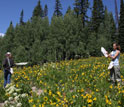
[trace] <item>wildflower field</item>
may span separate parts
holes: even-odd
[[[31,67],[24,67],[23,69],[19,68],[15,68],[14,73],[12,76],[12,84],[5,89],[3,89],[3,73],[4,72],[0,71],[0,102],[6,101],[5,102],[5,106],[8,107],[11,105],[10,102],[15,102],[12,107],[67,107],[124,107],[124,88],[123,84],[124,79],[123,74],[124,76],[124,55],[121,55],[120,61],[121,69],[121,73],[122,83],[119,83],[118,84],[114,86],[108,81],[109,77],[108,64],[109,66],[110,59],[107,59],[103,57],[92,57],[88,59],[71,60],[67,61],[63,61],[55,63],[47,63],[43,65],[42,66],[38,65]],[[10,87],[13,87],[13,91],[10,92]]]

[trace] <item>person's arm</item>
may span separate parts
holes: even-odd
[[[109,54],[107,50],[107,54],[109,58],[110,57],[112,52],[110,53]]]
[[[3,64],[2,64],[5,69],[6,63],[6,59],[4,59]]]
[[[12,63],[11,67],[15,66],[14,60],[12,59],[11,58]]]
[[[111,54],[109,54],[109,57],[113,59],[115,59],[120,53],[120,51],[117,51],[115,55],[116,56],[111,56]]]
[[[3,68],[7,69],[11,68],[8,66],[8,62],[7,57],[3,62]]]

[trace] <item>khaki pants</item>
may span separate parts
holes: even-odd
[[[120,82],[121,81],[120,72],[120,66],[118,65],[119,66],[114,66],[110,71],[110,78],[112,82],[117,82],[115,81]]]

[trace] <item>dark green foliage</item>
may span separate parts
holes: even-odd
[[[97,50],[97,45],[96,41],[97,43],[96,34],[95,32],[93,33],[91,33],[88,38],[87,50],[89,51],[89,55],[93,56],[97,56],[95,55],[98,54],[96,50]]]
[[[20,16],[20,24],[23,25],[24,25],[23,16],[24,18],[24,11],[22,9]]]
[[[71,12],[71,6],[69,6],[66,12],[67,13]]]
[[[107,33],[108,37],[107,35],[108,38],[106,38],[112,42],[108,42],[112,44],[112,43],[117,42],[118,38],[116,34],[115,36],[116,28],[116,26],[114,21],[113,14],[108,12],[107,7],[105,10],[105,15],[104,24],[105,28],[103,28]],[[104,32],[103,31],[103,33],[104,33]]]
[[[63,15],[61,11],[62,10],[62,6],[60,0],[56,0],[55,6],[54,15],[58,17]]]
[[[5,52],[10,51],[10,53],[13,49],[14,45],[14,35],[15,37],[14,32],[14,28],[12,22],[10,22],[10,25],[8,29],[7,28],[6,36],[4,36],[4,41],[3,41]]]
[[[33,17],[39,17],[37,16],[43,17],[44,15],[43,10],[41,6],[40,0],[39,0],[37,5],[34,9],[33,13]]]
[[[121,1],[121,6],[120,11],[120,15],[119,28],[119,37],[118,40],[120,41],[118,41],[121,46],[121,51],[124,52],[124,1],[122,0]]]
[[[75,0],[75,4],[73,5],[75,5],[74,9],[77,16],[77,17],[80,16],[81,16],[81,19],[82,21],[84,27],[88,17],[87,15],[87,11],[89,7],[89,1],[87,0]]]
[[[3,87],[0,87],[0,96],[1,94],[0,99],[0,103],[2,103],[7,100],[7,96],[5,95],[6,93]],[[2,81],[2,80],[1,79],[1,81]]]
[[[79,0],[75,0],[74,6],[75,4],[74,10],[77,16],[78,17],[80,13],[80,4]]]
[[[101,56],[100,49],[103,45],[107,50],[112,50],[112,46],[111,48],[113,41],[114,43],[117,39],[117,37],[115,35],[116,29],[115,24],[112,13],[109,13],[106,7],[105,11],[104,22],[100,24],[98,29],[96,34],[96,32],[91,33],[91,34],[88,39],[89,40],[88,45],[88,47],[90,55],[94,56],[98,55],[96,56]],[[96,41],[95,43],[93,42]]]
[[[45,5],[44,12],[44,17],[48,16],[48,9],[47,5]]]
[[[92,17],[92,27],[93,31],[97,32],[100,25],[104,20],[104,8],[102,0],[94,0],[93,6]]]

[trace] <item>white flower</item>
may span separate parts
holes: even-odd
[[[9,97],[9,101],[12,101],[13,99],[13,97]]]
[[[22,94],[21,97],[23,97],[23,98],[27,96],[27,94]]]
[[[16,89],[16,93],[17,92],[21,91],[21,89]]]
[[[9,92],[9,94],[12,94],[14,91],[12,88]]]
[[[20,103],[18,103],[16,107],[21,107],[23,105]]]
[[[17,102],[19,99],[20,95],[19,95],[14,98]]]
[[[14,92],[15,88],[16,87],[12,86],[10,87],[5,91],[8,92],[12,90],[13,90]]]
[[[5,88],[7,89],[8,88],[13,84],[7,84]]]
[[[10,107],[15,107],[12,105],[10,105]]]
[[[7,89],[6,92],[9,92],[10,90],[11,89]]]
[[[4,103],[5,105],[8,104],[8,101],[5,101]]]
[[[14,96],[17,96],[17,93],[13,93]]]

